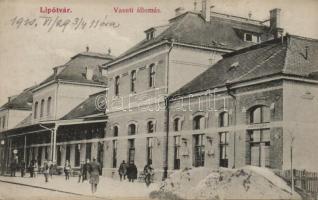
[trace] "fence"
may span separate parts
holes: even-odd
[[[308,193],[313,193],[317,194],[318,192],[318,173],[316,172],[311,172],[304,170],[298,170],[294,169],[293,171],[294,177],[294,186]],[[290,184],[291,182],[291,170],[283,170],[278,171],[275,171],[276,174],[281,177],[288,181]]]

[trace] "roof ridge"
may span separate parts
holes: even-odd
[[[238,81],[247,75],[251,73],[260,67],[268,61],[273,58],[277,55],[282,51],[285,49],[283,48],[282,48],[278,51],[276,51],[274,52],[260,63],[253,68],[248,71],[248,72],[233,80],[230,82],[234,82]],[[277,48],[275,47],[280,46],[280,44],[278,44],[272,48]]]
[[[295,38],[309,41],[313,41],[318,42],[318,39],[317,38],[313,38],[302,36],[290,34],[288,32],[288,36],[292,37],[290,38]]]

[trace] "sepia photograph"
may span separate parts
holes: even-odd
[[[0,200],[87,200],[92,199],[119,200],[318,200],[318,0],[75,0],[0,0]]]

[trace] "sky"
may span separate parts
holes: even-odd
[[[85,50],[87,45],[92,52],[106,53],[110,47],[112,55],[118,56],[145,37],[144,30],[154,26],[166,24],[170,18],[175,16],[174,10],[178,7],[183,7],[187,10],[194,10],[193,0],[95,0],[0,0],[0,105],[6,103],[9,96],[18,94],[26,88],[39,83],[51,74],[53,67],[64,64],[74,55]],[[243,17],[247,17],[250,11],[253,19],[264,20],[269,19],[269,10],[275,8],[281,8],[281,24],[285,31],[292,34],[318,39],[318,0],[210,0],[214,11]],[[75,18],[82,19],[88,23],[97,20],[115,23],[117,27],[112,26],[92,28],[88,28],[88,24],[84,29],[79,28],[75,31],[75,27],[78,23]],[[151,14],[139,13],[115,13],[114,8],[135,8],[139,7],[160,9],[160,13]],[[44,20],[49,17],[54,21],[57,17],[65,22],[69,19],[74,26],[68,25],[63,32],[61,28],[54,28],[49,31],[49,26],[44,26]],[[40,6],[43,10],[54,7],[71,9],[72,13],[46,14],[40,12]],[[23,25],[28,20],[36,19],[32,26]],[[201,9],[201,0],[197,0],[197,10]],[[20,19],[25,19],[19,27]]]

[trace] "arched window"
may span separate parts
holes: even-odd
[[[47,104],[47,116],[50,116],[51,109],[51,105],[52,97],[48,97]]]
[[[38,118],[37,117],[38,107],[38,102],[35,102],[34,107],[34,119]]]
[[[250,113],[250,122],[251,124],[266,123],[270,121],[270,112],[269,107],[265,106],[258,106],[254,108],[253,108]]]
[[[118,135],[118,126],[114,126],[113,129],[113,137],[117,137]]]
[[[195,130],[204,129],[205,127],[205,120],[204,116],[200,115],[196,116],[195,116],[193,120],[193,129]]]
[[[118,76],[115,77],[114,90],[115,96],[118,96],[119,94],[119,87],[120,77]]]
[[[155,64],[151,64],[149,67],[149,87],[155,87],[155,73],[156,75],[155,68]]]
[[[176,132],[181,130],[182,129],[181,124],[181,120],[178,116],[178,118],[175,118],[173,122],[173,130]]]
[[[134,124],[130,124],[128,127],[128,135],[135,135],[136,133],[136,125]]]
[[[148,121],[147,124],[147,133],[153,133],[155,128],[154,122],[152,121]]]
[[[44,110],[44,106],[45,100],[43,99],[41,100],[40,111],[40,118],[44,117],[43,116]]]
[[[221,127],[225,127],[229,126],[229,116],[227,112],[222,112],[219,116],[219,126]]]
[[[131,80],[131,84],[129,85],[131,85],[130,89],[131,87],[131,92],[135,92],[136,77],[136,72],[134,69],[131,73],[131,78],[130,76]]]

